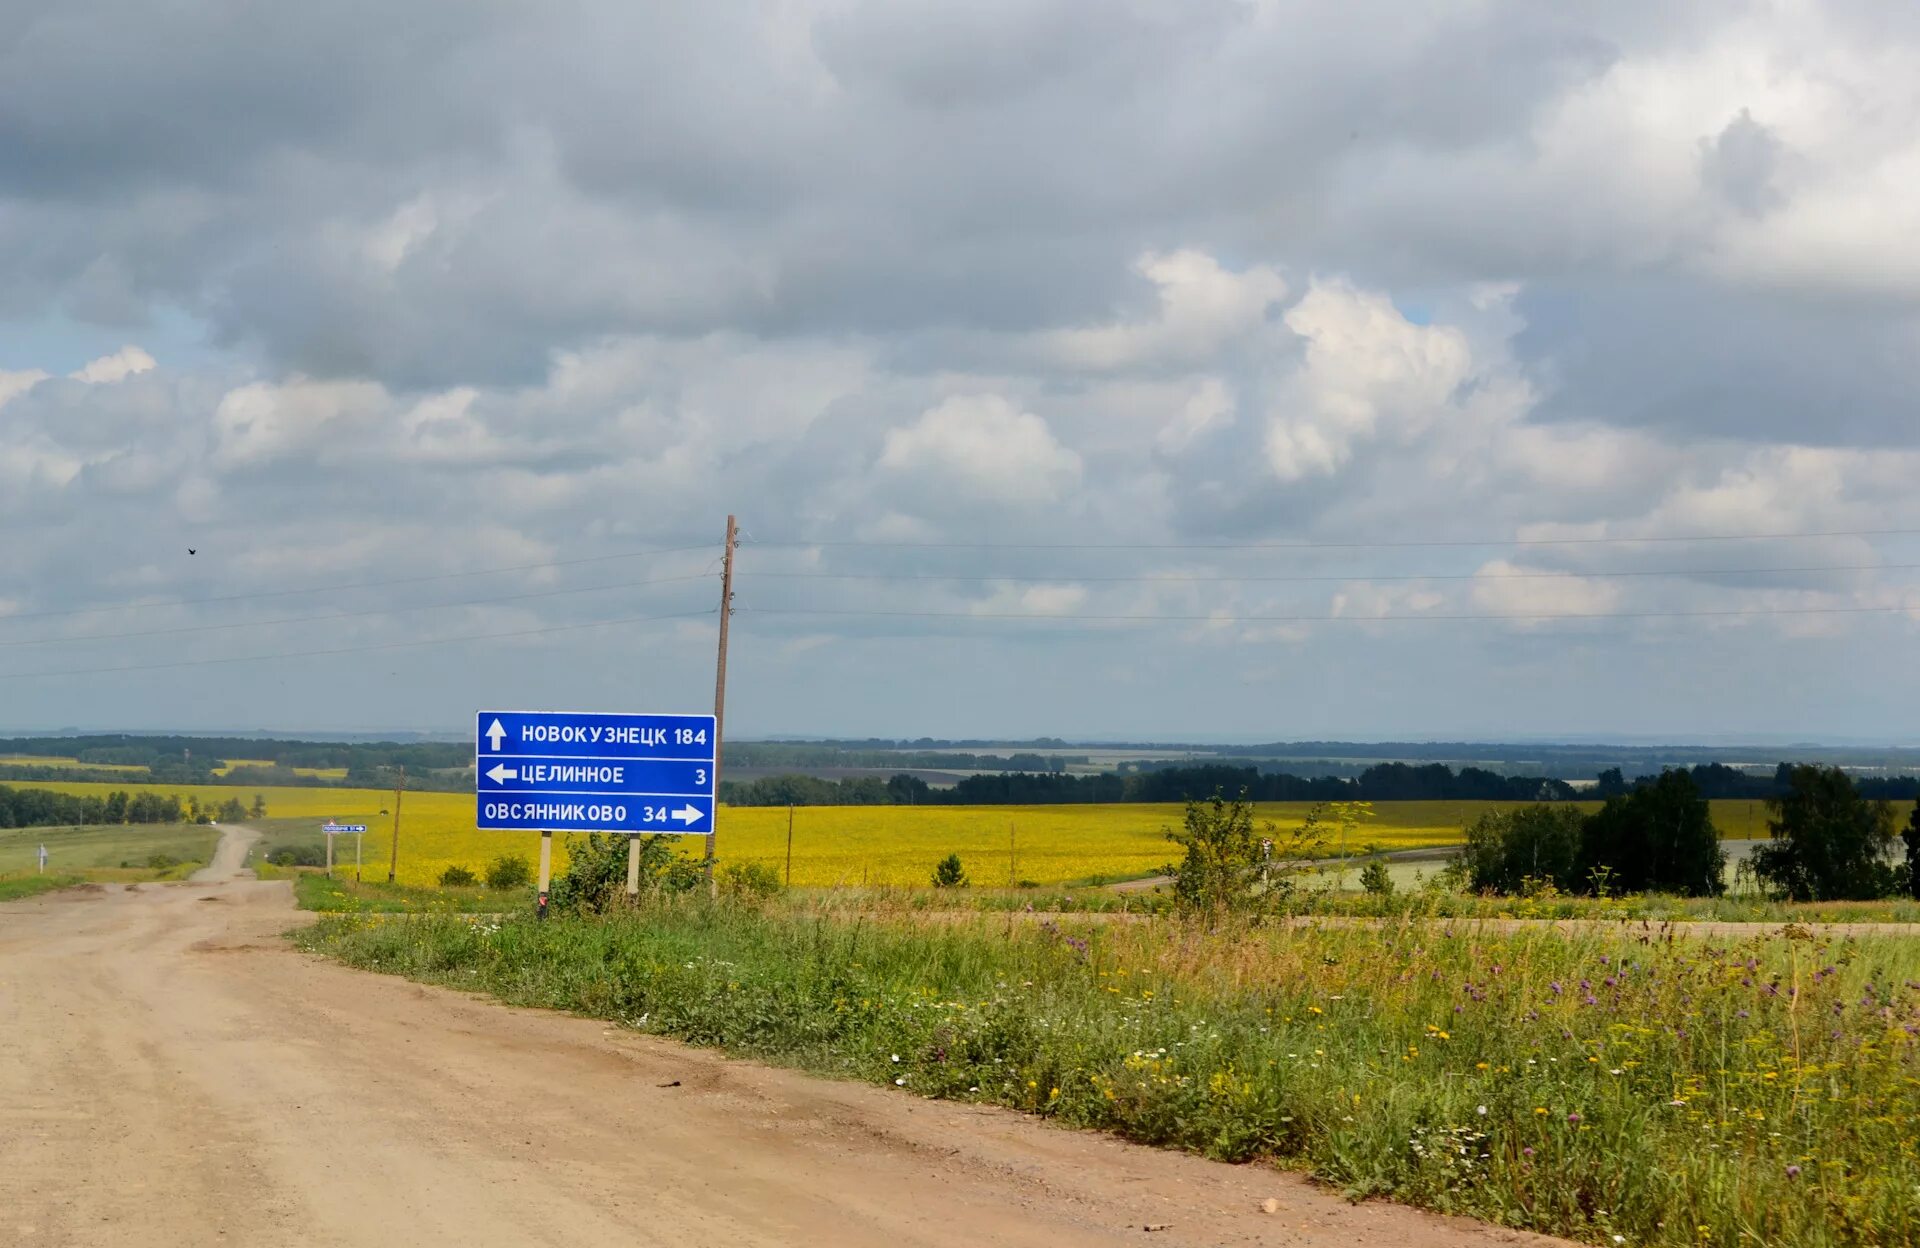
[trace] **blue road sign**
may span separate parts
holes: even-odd
[[[715,721],[712,715],[480,712],[476,720],[477,826],[484,830],[588,831],[705,835],[712,830],[715,801]]]
[[[340,824],[332,822],[323,823],[322,832],[327,835],[364,833],[368,830],[365,824]]]

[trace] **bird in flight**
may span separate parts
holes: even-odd
[[[197,554],[197,550],[194,548],[188,548],[188,552],[190,556]]]

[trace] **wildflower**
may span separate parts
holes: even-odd
[[[1523,1155],[1529,1158],[1533,1157],[1535,1155],[1535,1151],[1530,1145],[1522,1149]]]
[[[1798,1178],[1801,1172],[1801,1167],[1796,1164],[1791,1164],[1786,1167],[1786,1175],[1790,1178]]]
[[[895,1086],[904,1086],[906,1082],[905,1077],[899,1077],[894,1080]]]
[[[1476,1111],[1477,1115],[1485,1117],[1488,1113],[1488,1108],[1485,1104],[1477,1106]]]
[[[896,1053],[891,1055],[891,1062],[896,1064],[900,1062],[901,1058],[899,1054]]]
[[[1567,1115],[1567,1121],[1572,1124],[1577,1124],[1582,1120],[1582,1116],[1577,1111],[1571,1112]]]

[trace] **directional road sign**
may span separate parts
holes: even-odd
[[[340,824],[330,821],[323,824],[322,831],[327,835],[364,833],[368,830],[365,824]]]
[[[715,721],[713,715],[481,712],[476,719],[478,828],[487,830],[593,831],[705,835],[712,830],[715,799]]]

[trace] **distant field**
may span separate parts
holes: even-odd
[[[253,768],[268,769],[277,765],[271,760],[229,759],[223,761],[222,766],[213,769],[214,774],[225,776],[240,768]],[[346,768],[325,768],[295,767],[290,769],[298,775],[321,779],[340,780],[346,777]]]
[[[1162,834],[1181,820],[1181,807],[1170,803],[1017,807],[801,807],[794,814],[793,883],[806,887],[924,884],[937,859],[957,852],[976,883],[1005,885],[1010,878],[1043,884],[1149,874],[1168,862],[1174,848]],[[502,852],[536,856],[537,834],[480,832],[474,829],[474,799],[470,794],[409,792],[404,799],[398,879],[404,883],[431,884],[449,864],[477,870]],[[386,790],[315,788],[262,788],[276,841],[300,840],[297,820],[311,820],[313,844],[320,841],[318,825],[326,819],[368,824],[367,857],[385,864],[393,793]],[[1499,803],[1475,802],[1375,803],[1376,818],[1356,831],[1348,848],[1404,849],[1458,842],[1465,824]],[[725,808],[720,821],[720,858],[764,862],[784,872],[787,810],[764,808]],[[1714,821],[1725,838],[1765,837],[1764,805],[1756,801],[1714,802]],[[254,790],[227,786],[161,786],[160,791],[216,802],[235,797],[250,803]],[[1259,806],[1260,817],[1286,828],[1299,825],[1309,807],[1304,803],[1272,803]],[[103,794],[117,786],[94,783],[32,782],[36,786],[72,793]],[[556,868],[564,859],[564,838],[556,838]],[[686,852],[699,853],[699,838],[688,838]]]
[[[69,757],[52,757],[32,755],[0,755],[0,766],[30,766],[63,769],[78,769],[148,774],[149,769],[142,765],[90,763]]]

